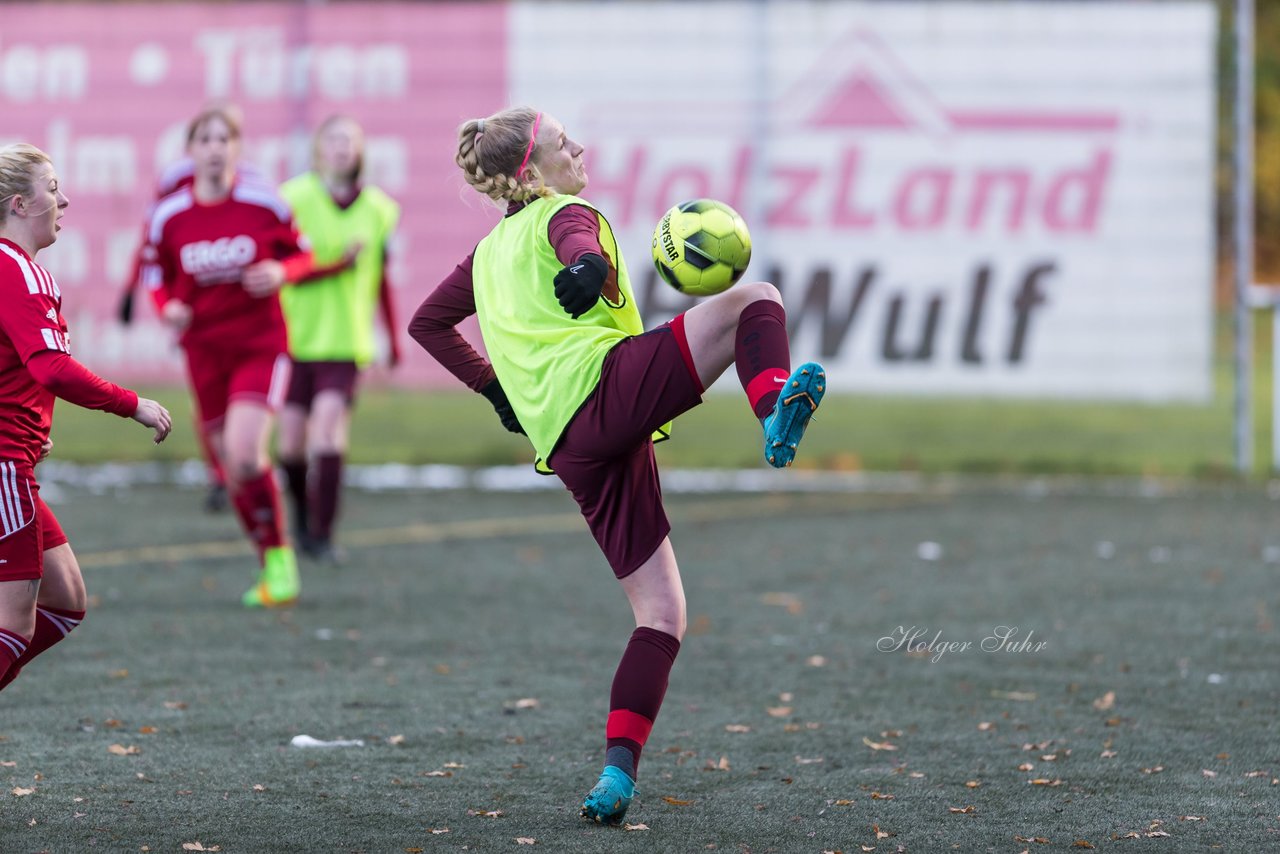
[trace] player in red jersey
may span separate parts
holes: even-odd
[[[154,200],[148,211],[143,228],[143,236],[136,253],[118,306],[118,319],[126,326],[132,323],[135,295],[140,285],[147,254],[147,231],[156,205],[165,197],[194,183],[194,164],[190,157],[185,156],[166,168],[158,180]],[[196,431],[202,455],[208,469],[209,487],[204,504],[205,510],[212,513],[222,512],[228,506],[226,479],[209,434],[204,428],[204,419],[196,412]],[[243,183],[261,184],[265,188],[270,188],[267,179],[253,167],[243,164],[237,168],[237,179]],[[154,287],[148,294],[160,312],[169,295],[162,282],[153,282]]]
[[[67,201],[48,156],[32,145],[18,144],[0,148],[0,306],[0,442],[0,690],[9,684],[30,660],[61,640],[85,618],[86,593],[78,562],[54,515],[40,497],[33,469],[51,450],[50,434],[55,395],[81,406],[132,418],[153,429],[156,443],[164,440],[171,428],[170,414],[159,404],[99,378],[69,355],[69,331],[61,313],[62,297],[54,278],[33,260],[39,251],[55,242]]]
[[[299,584],[295,555],[285,535],[277,485],[266,448],[273,421],[288,386],[287,333],[277,293],[286,280],[299,281],[315,273],[310,254],[302,248],[287,206],[275,193],[259,184],[237,181],[236,164],[240,146],[240,125],[234,112],[222,106],[204,110],[189,124],[187,149],[194,166],[194,182],[157,203],[148,231],[148,255],[142,283],[149,288],[163,287],[168,297],[161,310],[164,320],[178,330],[198,408],[226,474],[233,505],[258,552],[262,569],[258,582],[243,595],[244,605],[254,607],[288,604],[297,599]]]

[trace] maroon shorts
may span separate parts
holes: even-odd
[[[350,407],[354,401],[356,386],[360,371],[355,362],[343,361],[300,361],[294,360],[285,404],[300,407],[308,411],[317,396],[323,391],[337,391]]]
[[[701,402],[702,389],[689,354],[681,315],[666,325],[639,336],[625,339],[611,350],[603,363],[600,381],[565,430],[548,462],[573,495],[590,529],[617,577],[625,578],[651,557],[671,529],[662,505],[661,490],[651,437],[655,430]]]
[[[55,516],[39,496],[39,488],[30,471],[24,471],[10,462],[0,462],[0,582],[39,579],[43,574],[43,555],[46,551],[69,542]]]
[[[290,363],[287,354],[267,350],[239,352],[211,349],[187,348],[188,375],[198,408],[198,417],[206,427],[219,428],[231,402],[255,402],[275,412],[283,403],[285,391],[288,387]]]

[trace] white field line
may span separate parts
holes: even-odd
[[[348,548],[362,548],[521,536],[576,534],[587,535],[586,524],[577,512],[525,516],[461,520],[349,531],[342,534],[341,543]],[[870,499],[865,496],[801,496],[767,495],[744,499],[717,501],[707,505],[682,509],[678,522],[701,523],[746,519],[775,518],[783,513],[804,511],[851,512],[857,509],[885,509],[923,503],[928,498],[899,496]],[[246,540],[238,539],[162,545],[142,546],[76,554],[82,570],[154,563],[185,563],[205,559],[217,559],[250,555],[251,550]]]

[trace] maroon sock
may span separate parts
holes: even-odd
[[[762,419],[770,413],[790,374],[790,356],[784,307],[779,303],[762,299],[749,304],[740,314],[735,341],[735,363],[738,375],[754,413]]]
[[[344,456],[340,453],[319,454],[315,459],[316,473],[313,490],[310,495],[311,513],[309,520],[309,532],[319,540],[327,541],[331,538],[333,526],[337,515],[341,491]]]
[[[9,666],[7,673],[0,677],[0,691],[16,678],[24,666],[37,656],[62,640],[83,621],[86,612],[82,610],[61,609],[45,606],[37,606],[35,634],[23,654]]]
[[[15,664],[25,654],[29,642],[27,638],[10,630],[0,627],[0,690],[18,675],[14,668]]]
[[[293,515],[295,530],[302,532],[308,531],[308,490],[307,485],[308,465],[305,457],[298,459],[280,459],[280,466],[285,475],[286,487]]]
[[[607,764],[619,764],[614,757],[631,758],[630,768],[622,767],[634,778],[641,753],[660,708],[667,688],[669,675],[681,644],[675,637],[650,627],[639,627],[633,632],[616,672],[611,691],[610,710],[606,726]],[[624,749],[626,754],[619,753],[618,748]]]
[[[233,492],[233,502],[246,532],[261,556],[266,549],[283,545],[285,541],[282,525],[282,515],[277,487],[273,470],[269,468],[256,477],[238,484]]]

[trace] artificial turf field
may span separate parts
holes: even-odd
[[[691,624],[643,762],[629,830],[583,824],[575,810],[600,769],[609,680],[631,627],[627,604],[565,493],[350,492],[344,526],[351,562],[342,568],[304,566],[304,598],[294,610],[252,614],[237,604],[251,578],[249,554],[230,517],[200,514],[200,491],[161,485],[95,494],[73,486],[48,491],[80,557],[92,599],[87,622],[0,695],[0,851],[395,852],[541,850],[564,852],[1046,851],[1089,848],[1131,851],[1280,851],[1280,634],[1276,633],[1280,504],[1259,487],[1189,486],[1151,491],[1133,482],[927,482],[866,490],[831,494],[668,494]],[[982,650],[1001,625],[1043,649]],[[289,744],[295,735],[362,740],[363,746],[303,749]],[[934,650],[892,651],[902,626]],[[937,655],[943,642],[972,644]]]

